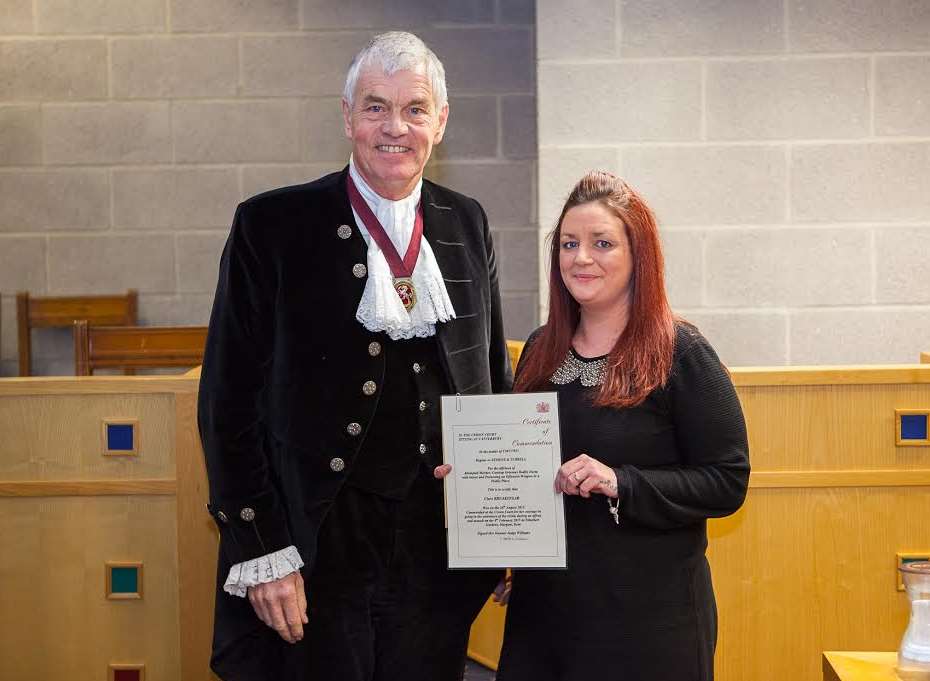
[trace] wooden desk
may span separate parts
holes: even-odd
[[[897,660],[897,652],[845,652],[832,651],[823,653],[823,681],[899,681],[894,671]]]

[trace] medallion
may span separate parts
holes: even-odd
[[[393,278],[394,287],[403,305],[408,312],[414,307],[417,301],[416,291],[412,279],[404,277]]]
[[[375,215],[362,197],[350,175],[347,178],[347,188],[351,206],[361,219],[372,238],[379,246],[391,271],[394,287],[404,307],[408,312],[415,306],[417,298],[412,276],[419,255],[423,231],[423,217],[421,205],[417,204],[413,231],[405,254],[402,258]],[[353,268],[354,275],[360,278],[365,274],[357,274]],[[362,266],[356,265],[356,269]]]

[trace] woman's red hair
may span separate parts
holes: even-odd
[[[671,370],[675,336],[675,321],[665,293],[663,256],[655,217],[640,195],[621,179],[607,172],[593,171],[586,174],[573,189],[563,208],[556,227],[550,237],[549,313],[547,322],[528,350],[518,369],[514,390],[520,392],[544,389],[549,379],[566,357],[580,317],[580,307],[563,282],[559,267],[560,233],[565,214],[576,206],[597,201],[617,216],[625,225],[633,262],[629,313],[627,325],[609,354],[605,379],[595,397],[593,405],[620,408],[638,405],[655,389],[664,385]]]

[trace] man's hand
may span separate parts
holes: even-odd
[[[440,479],[445,478],[451,471],[453,467],[449,464],[442,464],[434,468],[433,474],[435,478]]]
[[[277,580],[248,588],[248,597],[257,616],[267,625],[276,630],[285,641],[293,644],[303,638],[303,625],[308,623],[306,598],[303,580],[299,570]]]

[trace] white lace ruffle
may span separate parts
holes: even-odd
[[[288,575],[302,568],[304,563],[294,545],[258,558],[233,565],[224,584],[224,591],[232,595],[242,597],[246,597],[248,587],[270,582]]]
[[[353,214],[367,245],[367,269],[368,279],[356,313],[356,319],[371,332],[385,332],[393,340],[434,336],[436,323],[448,321],[456,316],[438,265],[430,245],[425,237],[421,241],[420,253],[411,278],[416,292],[417,302],[408,313],[394,288],[393,276],[381,249],[370,236],[361,219],[353,209]],[[398,201],[384,199],[371,189],[355,167],[354,160],[350,158],[350,173],[363,198],[377,217],[400,254],[404,254],[411,238],[417,205],[421,197],[422,179],[410,195]]]
[[[455,318],[455,313],[430,245],[424,237],[421,243],[421,249],[412,278],[417,298],[414,306],[408,313],[394,288],[393,277],[381,250],[372,239],[368,246],[368,279],[356,313],[356,319],[372,332],[384,331],[393,340],[427,337],[435,335],[435,324]]]

